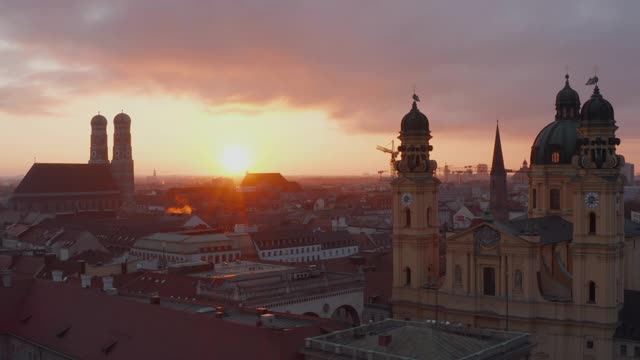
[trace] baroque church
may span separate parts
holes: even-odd
[[[130,209],[134,204],[134,162],[132,158],[131,133],[131,118],[123,112],[116,115],[113,120],[114,125],[113,158],[109,162],[108,151],[107,119],[99,114],[91,118],[90,156],[87,164],[52,163],[34,163],[15,190],[10,200],[10,207],[19,211],[35,211],[47,213],[74,213],[96,211],[117,211],[121,209]]]
[[[436,162],[429,157],[431,151],[429,122],[414,100],[411,111],[401,120],[399,158],[395,165],[399,176],[392,182],[393,200],[393,247],[394,265],[392,301],[394,317],[401,319],[446,321],[467,326],[526,332],[532,334],[535,343],[531,353],[533,359],[610,359],[625,354],[640,356],[640,326],[632,323],[637,316],[627,316],[638,303],[640,286],[639,248],[635,246],[639,233],[625,229],[623,202],[624,179],[620,172],[625,159],[615,151],[619,143],[613,106],[601,94],[597,81],[590,99],[581,105],[578,93],[570,87],[568,74],[564,86],[556,96],[555,119],[541,130],[533,142],[528,172],[529,192],[528,217],[509,221],[506,212],[506,175],[498,127],[496,133],[490,181],[490,218],[464,231],[450,234],[441,233],[438,224],[438,180],[435,176]],[[446,242],[446,251],[440,247]]]

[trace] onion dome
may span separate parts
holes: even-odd
[[[118,126],[119,125],[128,125],[131,123],[131,119],[126,113],[122,112],[121,112],[114,117],[114,125]]]
[[[91,120],[91,126],[106,126],[107,124],[107,119],[103,116],[100,114],[96,114]]]
[[[596,85],[593,93],[590,99],[583,104],[581,114],[583,122],[583,126],[596,125],[611,125],[615,124],[613,107],[610,102],[603,98],[603,97],[600,93],[599,87]]]
[[[417,108],[416,100],[412,105],[412,109],[403,118],[401,122],[401,133],[405,134],[414,133],[418,133],[418,135],[422,133],[429,133],[429,125],[427,117]]]
[[[579,95],[575,90],[570,87],[569,82],[569,76],[567,73],[565,76],[565,86],[557,93],[555,105],[556,107],[556,120],[571,119],[577,119],[579,114],[581,101],[580,103]]]
[[[554,121],[541,130],[536,138],[532,147],[530,163],[533,165],[564,165],[571,164],[573,155],[577,154],[579,149],[577,142],[580,137],[578,130],[579,122],[570,120],[568,121]]]

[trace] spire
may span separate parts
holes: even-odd
[[[503,154],[502,150],[499,129],[499,125],[497,121],[496,127],[496,131],[494,147],[493,158],[491,172],[491,174],[499,174],[506,173],[505,167],[504,165]]]

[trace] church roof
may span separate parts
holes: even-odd
[[[109,192],[118,191],[117,183],[114,180],[108,164],[73,164],[51,163],[35,163],[28,172],[14,191],[14,195],[61,193],[104,192]]]
[[[503,225],[511,230],[515,235],[540,236],[541,244],[550,244],[562,242],[571,241],[573,236],[573,224],[565,220],[561,217],[553,215],[554,216],[548,216],[536,218],[528,218],[507,223]]]

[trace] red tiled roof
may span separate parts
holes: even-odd
[[[0,329],[42,345],[47,348],[82,359],[143,359],[202,359],[206,358],[235,359],[296,359],[306,337],[321,335],[321,329],[317,326],[301,327],[280,331],[235,323],[200,314],[189,313],[109,295],[90,289],[83,289],[78,286],[31,279],[31,287],[25,292],[22,284],[10,289],[0,288],[0,297],[3,304],[0,308]]]
[[[109,165],[93,164],[69,164],[47,163],[34,163],[13,193],[16,195],[25,194],[32,194],[94,192],[107,192],[118,191],[118,187],[113,178]]]

